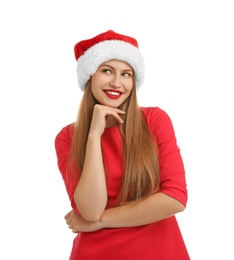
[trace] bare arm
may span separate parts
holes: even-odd
[[[82,216],[87,220],[94,221],[98,219],[104,210],[106,206],[107,202],[107,193],[105,177],[104,168],[102,159],[101,146],[100,136],[90,134],[88,138],[86,149],[86,154],[85,161],[81,177],[78,184],[74,194],[74,199],[77,206]]]
[[[77,206],[81,214],[86,220],[91,221],[97,221],[100,217],[105,209],[107,204],[107,191],[106,184],[104,167],[103,163],[101,145],[101,137],[105,129],[108,125],[108,121],[114,120],[116,122],[122,123],[122,120],[119,115],[120,114],[124,113],[123,111],[116,109],[100,105],[96,105],[94,108],[93,116],[90,128],[90,130],[86,147],[86,153],[84,165],[82,173],[74,194],[74,199]],[[108,116],[111,120],[106,120]]]
[[[182,211],[186,208],[182,203],[175,199],[169,196],[162,193],[157,193],[137,203],[133,203],[126,205],[108,209],[105,210],[99,220],[94,222],[90,222],[84,219],[73,211],[69,212],[65,217],[67,223],[69,227],[74,233],[81,232],[89,232],[94,231],[105,228],[119,228],[139,226],[149,224],[165,219]]]
[[[104,228],[115,228],[126,227],[139,226],[159,221],[167,218],[175,214],[184,210],[185,206],[177,200],[162,193],[158,193],[150,196],[149,198],[145,199],[138,203],[134,203],[118,207],[105,210],[100,220],[101,224]]]

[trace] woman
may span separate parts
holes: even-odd
[[[109,259],[138,260],[188,260],[189,256],[174,214],[181,212],[185,209],[187,201],[187,191],[184,166],[171,121],[166,112],[157,107],[140,107],[137,102],[137,91],[142,84],[144,77],[144,62],[135,39],[109,30],[90,39],[78,42],[74,48],[77,65],[78,85],[84,93],[76,122],[64,127],[56,137],[55,145],[59,169],[63,177],[68,194],[71,201],[72,210],[65,216],[66,222],[70,229],[77,234],[71,251],[70,260],[104,260]]]

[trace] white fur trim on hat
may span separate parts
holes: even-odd
[[[126,62],[133,68],[136,79],[136,86],[138,90],[143,82],[144,78],[144,61],[143,57],[138,48],[127,42],[119,40],[107,40],[98,43],[91,47],[78,59],[77,64],[77,68],[78,84],[82,91],[84,90],[87,82],[90,78],[96,71],[101,64],[106,61],[113,59],[124,61]]]

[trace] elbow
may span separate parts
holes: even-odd
[[[76,194],[75,192],[74,201],[75,203],[77,208],[81,215],[84,219],[90,222],[94,222],[99,221],[106,207],[107,203],[107,199],[99,199],[98,202],[92,199],[86,199],[88,200],[80,199],[78,198],[82,198],[85,196],[78,196],[77,192]]]
[[[177,209],[178,211],[178,213],[183,212],[186,208],[186,206],[179,202],[180,206],[179,204]]]
[[[184,204],[177,200],[174,200],[174,207],[175,213],[179,213],[184,211],[186,208],[186,206]]]
[[[186,209],[186,201],[185,203],[178,199],[178,198],[170,196],[171,195],[163,194],[167,196],[165,197],[170,200],[167,200],[169,208],[171,208],[174,213],[174,214],[182,212]]]
[[[167,205],[167,208],[171,210],[169,210],[172,216],[173,215],[174,215],[178,213],[183,212],[186,208],[186,207],[182,202],[175,198],[171,197],[167,195],[164,195],[166,199],[167,203],[164,205]]]
[[[87,205],[78,204],[76,201],[76,204],[77,208],[81,215],[84,219],[90,222],[94,222],[99,221],[105,209],[105,207],[104,206],[97,208],[93,207],[95,206],[87,207],[85,206]]]
[[[102,213],[96,212],[83,212],[85,213],[81,213],[82,217],[86,220],[90,222],[95,222],[99,221],[101,217],[103,212]]]

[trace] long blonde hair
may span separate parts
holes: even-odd
[[[130,95],[128,98],[119,108],[127,112],[123,117],[124,123],[119,126],[122,136],[123,141],[124,171],[122,186],[117,203],[122,204],[134,201],[137,201],[150,195],[157,191],[159,184],[159,168],[156,141],[149,129],[141,110],[137,102],[135,80],[134,81],[134,86]],[[91,80],[89,80],[87,84],[81,101],[78,115],[74,127],[74,131],[70,153],[70,161],[72,168],[81,172],[84,164],[86,145],[93,112],[94,105],[98,103],[94,97],[91,90]]]

